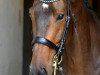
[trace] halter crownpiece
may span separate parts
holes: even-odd
[[[42,2],[46,3],[50,3],[58,1],[59,0],[39,0]]]

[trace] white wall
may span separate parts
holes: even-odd
[[[22,75],[22,50],[23,44],[22,46],[23,40],[23,0],[0,0],[0,75]]]

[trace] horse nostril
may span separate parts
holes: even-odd
[[[30,65],[30,70],[29,75],[47,75],[47,71],[45,67],[41,66],[37,68],[38,67],[33,66],[35,67],[31,66]]]
[[[43,69],[45,73],[45,75],[47,75],[47,71],[44,67]]]
[[[47,73],[46,68],[42,67],[40,69],[40,74],[38,75],[47,75]]]

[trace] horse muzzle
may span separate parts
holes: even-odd
[[[41,66],[37,68],[30,65],[30,70],[29,75],[48,75],[47,72],[46,68],[42,66]]]

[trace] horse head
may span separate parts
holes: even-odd
[[[51,45],[55,44],[53,45],[57,46],[58,45],[61,39],[65,24],[66,16],[67,15],[66,12],[68,12],[64,9],[68,9],[66,7],[66,0],[53,0],[55,1],[51,0],[35,0],[33,5],[30,9],[30,11],[32,22],[33,37],[38,37],[35,40],[35,42],[33,46],[33,50],[32,48],[33,54],[32,59],[30,67],[31,69],[31,73],[34,75],[52,75],[53,71],[53,59],[56,53],[55,47],[48,46],[48,45],[44,45],[46,43],[48,44],[48,42],[51,43],[49,42],[53,43]],[[42,40],[41,42],[37,40]],[[44,42],[42,41],[44,40],[45,41],[47,42]]]
[[[99,59],[96,55],[97,52],[99,57],[100,49],[99,43],[100,45],[99,33],[98,33],[100,30],[100,25],[97,25],[96,21],[95,21],[92,13],[87,9],[82,0],[34,0],[33,6],[30,9],[30,14],[32,21],[32,27],[33,37],[32,44],[33,48],[32,49],[33,53],[32,60],[30,66],[30,74],[33,75],[52,75],[54,72],[54,75],[56,75],[55,73],[56,71],[59,67],[59,61],[61,61],[62,55],[62,51],[63,49],[63,62],[62,62],[64,70],[64,74],[66,75],[99,75],[100,73],[100,71],[98,71],[98,74],[94,71],[94,67],[95,67],[97,63],[96,63]],[[95,61],[91,60],[93,59],[98,59]],[[64,51],[63,48],[63,47],[65,47]],[[98,70],[100,69],[95,68]],[[70,22],[70,27],[69,25]],[[71,1],[71,5],[70,2]],[[71,20],[71,22],[69,21]],[[68,34],[67,32],[68,30]],[[66,35],[67,33],[67,37]],[[65,41],[66,39],[66,43]],[[64,44],[65,42],[65,46]],[[60,55],[60,59],[59,57]],[[71,19],[70,18],[71,16]],[[94,57],[96,58],[93,58]],[[57,60],[54,60],[55,59]]]

